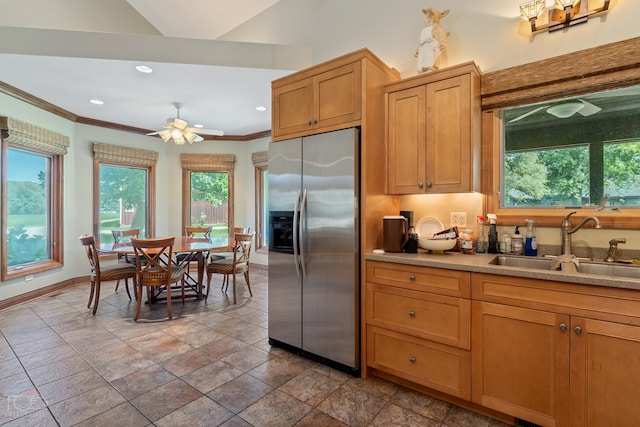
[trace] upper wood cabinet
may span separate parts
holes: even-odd
[[[363,79],[363,68],[367,68],[363,61],[363,56],[357,54],[340,58],[272,82],[272,122],[273,126],[272,133],[274,140],[307,135],[360,125],[363,112],[363,99],[367,88],[363,86],[363,82],[370,84],[370,80]]]
[[[386,87],[388,193],[393,194],[443,193],[480,191],[480,72],[472,62],[439,71],[420,75],[391,84]]]

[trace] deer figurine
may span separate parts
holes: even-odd
[[[448,34],[440,25],[440,20],[449,14],[449,10],[440,11],[430,8],[421,10],[425,16],[425,26],[421,32],[419,40],[419,45],[415,55],[418,58],[417,63],[417,72],[420,73],[430,71],[434,71],[439,68],[441,60],[441,56],[446,49]]]

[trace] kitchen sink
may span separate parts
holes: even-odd
[[[609,263],[579,260],[577,268],[577,273],[592,275],[638,279],[640,280],[640,265],[613,263]],[[490,260],[489,264],[520,268],[526,269],[551,270],[553,258],[525,257],[521,256],[499,255]]]
[[[619,277],[635,279],[640,279],[640,265],[608,263],[602,263],[584,262],[579,264],[577,270],[579,273],[604,276]]]
[[[521,268],[530,269],[551,270],[552,258],[523,257],[504,255],[498,255],[491,260],[488,264],[494,265],[498,265]]]

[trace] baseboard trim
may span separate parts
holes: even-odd
[[[0,301],[0,310],[12,307],[35,299],[56,292],[81,284],[86,283],[86,284],[90,283],[90,276],[79,277],[70,279],[50,285],[12,297]]]

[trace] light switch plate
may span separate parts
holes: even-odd
[[[465,228],[467,225],[467,213],[465,212],[450,212],[450,226],[452,227]]]

